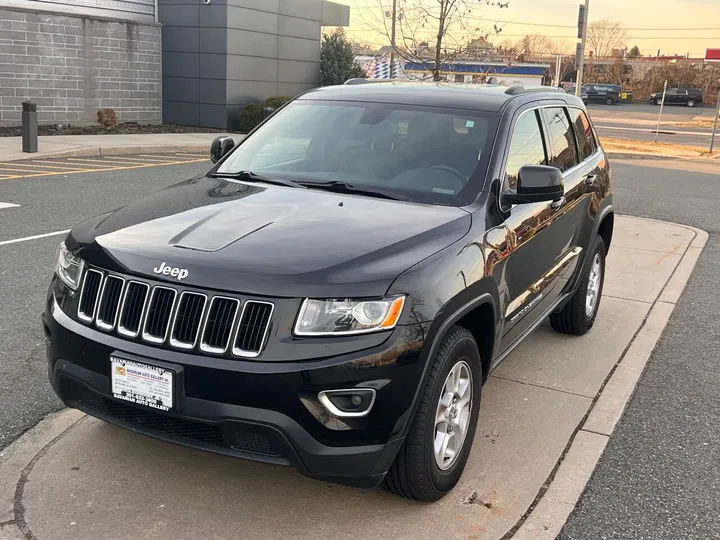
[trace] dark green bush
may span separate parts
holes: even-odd
[[[240,130],[244,132],[248,132],[255,128],[264,118],[264,111],[265,105],[261,103],[252,103],[243,108],[240,114]]]
[[[279,108],[292,99],[292,98],[284,96],[277,96],[268,98],[265,102],[265,107],[270,107],[274,109],[278,109]]]

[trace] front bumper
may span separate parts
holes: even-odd
[[[65,404],[112,423],[156,438],[232,456],[293,466],[307,476],[359,487],[373,487],[381,482],[402,444],[418,386],[422,377],[420,330],[412,327],[398,327],[383,345],[360,353],[300,362],[269,362],[219,359],[156,348],[118,338],[77,322],[62,311],[55,300],[51,287],[43,319],[46,334],[49,377],[54,390]],[[176,374],[176,402],[171,412],[163,412],[114,399],[111,394],[110,355],[172,369]],[[367,417],[335,419],[320,404],[317,397],[319,391],[369,385],[377,389],[375,404]]]

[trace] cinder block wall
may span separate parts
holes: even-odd
[[[107,107],[115,109],[119,122],[138,121],[145,123],[159,123],[162,119],[161,29],[159,25],[98,19],[79,16],[66,16],[0,8],[0,125],[17,125],[21,119],[22,101],[31,100],[38,104],[38,122],[43,123],[91,123],[96,121],[97,109]]]

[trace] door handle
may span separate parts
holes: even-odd
[[[589,173],[584,177],[586,185],[593,185],[597,178],[597,175],[594,173]]]
[[[555,201],[551,202],[551,204],[549,205],[551,209],[559,209],[565,202],[565,198],[564,196],[559,199]]]

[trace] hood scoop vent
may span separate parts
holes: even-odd
[[[169,244],[174,247],[203,252],[212,252],[219,251],[252,234],[259,231],[283,218],[289,210],[285,207],[268,207],[259,221],[257,209],[246,206],[235,205],[212,213],[193,223],[169,240]]]

